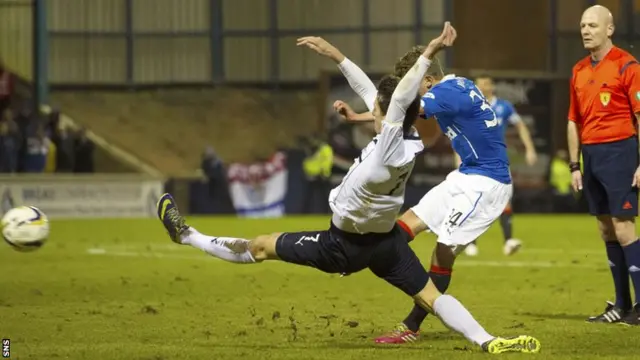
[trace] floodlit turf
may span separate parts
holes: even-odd
[[[235,265],[216,260],[192,248],[175,245],[168,240],[158,222],[151,220],[52,221],[52,238],[36,253],[19,253],[6,246],[0,247],[0,338],[10,338],[12,359],[275,359],[468,359],[489,357],[431,317],[425,324],[423,340],[408,346],[375,346],[372,339],[404,318],[412,303],[406,296],[366,271],[343,278],[288,264]],[[522,253],[508,259],[502,255],[500,230],[497,225],[479,241],[480,255],[473,259],[462,257],[456,267],[450,292],[461,300],[490,332],[501,335],[533,334],[542,341],[542,352],[537,355],[515,355],[551,359],[638,359],[640,352],[640,328],[585,323],[584,318],[603,309],[604,301],[612,297],[612,286],[602,244],[597,235],[595,221],[588,217],[546,216],[515,216],[515,234],[526,243]],[[199,218],[189,220],[203,232],[218,235],[252,236],[283,230],[323,229],[328,218],[290,218],[274,220],[250,220]],[[426,266],[435,237],[424,233],[412,245]]]

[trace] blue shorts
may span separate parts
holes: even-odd
[[[584,164],[583,185],[583,192],[588,202],[590,214],[595,215],[607,215],[625,217],[630,216],[634,217],[638,215],[638,187],[632,187],[633,178],[639,163],[638,140],[635,136],[629,139],[608,143],[583,145],[582,150]]]
[[[429,278],[428,273],[421,264],[418,258],[408,244],[413,239],[400,225],[396,225],[389,233],[356,234],[344,232],[331,224],[329,230],[283,233],[276,241],[276,253],[281,260],[291,263],[313,267],[327,273],[337,273],[350,274],[369,268],[374,274],[411,296],[417,295],[426,285]]]

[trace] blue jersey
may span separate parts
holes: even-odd
[[[465,78],[448,75],[443,78],[441,82],[432,87],[422,98],[423,116],[428,119],[434,117],[445,135],[451,140],[452,146],[462,161],[459,171],[466,174],[476,174],[486,176],[505,184],[511,183],[511,179],[505,141],[503,126],[500,125],[497,117],[490,105],[472,81]]]
[[[499,125],[503,130],[505,134],[508,124],[514,125],[520,122],[521,119],[515,108],[509,101],[495,97],[493,97],[489,102],[491,107],[495,114]]]

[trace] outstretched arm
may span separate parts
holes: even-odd
[[[349,83],[351,87],[362,99],[370,112],[373,112],[377,91],[376,86],[366,74],[354,63],[347,58],[345,58],[338,66],[341,71]]]
[[[413,67],[407,72],[394,91],[389,109],[385,120],[389,122],[402,122],[407,108],[415,99],[418,93],[420,82],[424,77],[431,63],[431,59],[437,54],[437,52],[446,46],[451,46],[456,38],[457,34],[454,28],[446,21],[442,34],[437,38],[432,40],[425,49],[424,53],[420,56]]]
[[[366,122],[370,122],[375,120],[371,112],[357,113],[345,102],[340,100],[336,100],[333,105],[334,110],[340,115],[342,119],[348,122],[360,122],[358,123]]]
[[[419,57],[415,64],[405,75],[395,88],[385,118],[379,141],[383,150],[383,164],[390,166],[400,166],[406,163],[407,160],[415,158],[415,153],[407,154],[405,150],[403,138],[404,133],[403,128],[403,123],[407,109],[417,98],[421,80],[423,79],[431,63],[431,59],[442,47],[452,45],[456,36],[455,29],[447,22],[441,35],[437,38],[431,41],[424,54]]]
[[[338,64],[338,67],[344,75],[352,89],[362,98],[369,111],[373,111],[377,90],[375,85],[367,75],[357,65],[347,58],[335,47],[321,37],[304,37],[297,40],[297,46],[306,46],[319,54],[329,58]]]
[[[406,110],[415,99],[418,94],[420,83],[426,72],[431,64],[432,61],[423,56],[420,56],[413,67],[409,70],[398,84],[392,96],[388,110],[385,119],[386,122],[394,125],[401,125],[405,117]]]

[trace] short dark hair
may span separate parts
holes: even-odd
[[[426,46],[414,46],[397,61],[394,67],[394,75],[401,78],[405,76],[406,74],[415,64],[424,51]],[[444,77],[444,72],[440,62],[437,57],[434,57],[431,65],[428,70],[426,75],[431,76],[437,79],[440,79]]]
[[[386,116],[391,100],[391,98],[397,86],[401,79],[394,75],[386,75],[379,81],[378,86],[377,100],[379,104],[381,112]],[[403,122],[403,131],[405,135],[409,134],[419,114],[420,104],[420,99],[416,93],[416,97],[406,110]]]

